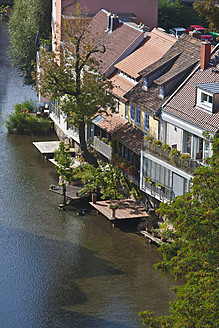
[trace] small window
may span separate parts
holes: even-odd
[[[143,79],[143,86],[146,90],[148,87],[148,79],[149,78],[145,77]]]
[[[125,105],[125,118],[128,119],[129,109],[129,105],[127,102]]]
[[[163,85],[162,84],[159,88],[159,96],[163,99],[165,96],[165,89]]]
[[[213,100],[212,96],[208,95],[209,94],[202,93],[201,96],[201,102],[206,103],[206,102],[212,104]]]
[[[144,128],[146,131],[149,131],[149,114],[147,113],[145,113],[145,117]]]
[[[140,109],[136,107],[136,123],[139,127],[140,126],[141,116],[141,110]]]
[[[118,112],[119,112],[119,100],[117,97],[115,100],[115,111]]]
[[[135,106],[133,105],[131,105],[130,112],[130,118],[133,123],[135,119]]]

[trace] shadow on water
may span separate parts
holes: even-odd
[[[74,311],[74,306],[88,302],[87,296],[82,292],[78,286],[77,280],[91,280],[98,277],[110,275],[121,275],[125,272],[112,267],[109,262],[97,257],[95,253],[78,245],[68,242],[60,242],[41,237],[19,230],[6,227],[0,227],[1,253],[1,263],[4,270],[1,276],[1,294],[4,295],[4,301],[1,305],[1,312],[0,327],[12,327],[11,322],[11,313],[18,323],[14,327],[110,327],[130,327],[127,325],[121,324],[79,313]],[[85,264],[89,262],[89,270]],[[97,297],[94,293],[93,298]],[[63,265],[65,269],[63,272]]]

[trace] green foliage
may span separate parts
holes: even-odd
[[[183,3],[177,0],[173,2],[171,2],[167,0],[160,0],[158,6],[158,26],[165,28],[168,32],[170,28],[177,27],[182,27],[187,28],[188,26],[192,24],[196,24],[203,25],[203,19],[201,19],[192,9],[184,7]]]
[[[57,100],[60,108],[66,115],[68,122],[79,130],[80,146],[84,159],[89,163],[97,166],[97,159],[88,151],[85,139],[85,123],[90,125],[93,115],[100,109],[105,112],[107,108],[114,109],[115,101],[111,93],[106,93],[106,90],[111,90],[112,86],[103,74],[98,72],[98,63],[94,58],[94,53],[103,52],[104,48],[102,35],[92,35],[92,30],[89,20],[81,16],[79,6],[77,6],[75,13],[76,20],[64,20],[62,31],[62,35],[64,38],[64,42],[57,46],[56,54],[47,52],[46,50],[41,50],[40,63],[42,71],[37,74],[36,78],[41,94]],[[60,27],[57,27],[57,32]]]
[[[167,151],[167,152],[171,150],[171,146],[165,143],[161,146],[161,148],[162,150]]]
[[[7,120],[6,121],[6,126],[8,130],[9,133],[16,134],[31,134],[44,133],[48,132],[51,128],[51,121],[48,119],[36,118],[36,116],[32,116],[31,114],[36,108],[36,104],[31,100],[25,100],[23,103],[15,104],[14,109],[14,113],[10,114]]]
[[[35,42],[37,31],[40,33],[40,37],[48,39],[50,35],[50,26],[51,4],[51,0],[15,0],[12,12],[9,18],[9,31],[10,41],[9,56],[13,65],[19,68],[26,84],[32,84],[33,82],[31,75],[34,67],[33,66],[32,61],[36,62],[36,47]]]
[[[83,165],[83,171],[81,176],[84,184],[84,188],[80,192],[80,193],[97,191],[98,188],[102,195],[102,199],[119,199],[124,197],[123,192],[122,194],[121,189],[125,183],[125,181],[120,169],[116,167],[111,164],[99,162],[98,169],[89,164]]]
[[[74,177],[78,172],[75,171],[77,170],[72,168],[73,162],[73,160],[69,151],[70,149],[70,145],[65,146],[64,143],[65,142],[60,142],[58,150],[54,151],[55,159],[56,160],[58,165],[57,168],[57,172],[63,180],[67,181],[69,182],[74,181]]]
[[[215,32],[219,32],[219,9],[218,4],[219,6],[219,1],[211,0],[203,0],[201,1],[196,1],[193,6],[200,16],[205,18],[208,24],[210,30],[214,31]]]
[[[176,328],[182,327],[201,328],[215,328],[219,326],[218,305],[219,286],[218,285],[218,247],[219,203],[219,137],[215,136],[213,145],[214,155],[206,160],[206,166],[200,167],[196,170],[191,191],[183,196],[176,197],[170,204],[166,203],[161,205],[158,212],[161,216],[165,216],[168,221],[172,224],[173,230],[166,230],[167,236],[174,236],[174,242],[170,244],[168,243],[160,247],[163,253],[163,261],[155,266],[164,270],[168,270],[177,278],[184,276],[186,280],[184,285],[175,288],[176,296],[176,300],[170,303],[170,314],[166,316],[154,317],[152,313],[147,311],[140,313],[142,319],[142,323],[148,327],[155,328],[167,327]]]

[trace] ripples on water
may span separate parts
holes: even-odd
[[[58,211],[58,204],[62,199],[55,194],[48,191],[49,185],[57,183],[57,176],[54,167],[49,162],[45,161],[31,142],[46,139],[40,137],[18,136],[9,136],[3,123],[15,104],[26,99],[37,99],[36,95],[30,87],[24,86],[18,71],[11,67],[8,61],[5,48],[8,43],[6,24],[0,20],[0,177],[1,187],[0,208],[0,251],[1,263],[0,328],[90,328],[128,328],[141,326],[137,313],[148,308],[161,315],[168,312],[168,302],[174,297],[169,286],[174,282],[170,277],[154,270],[153,265],[162,257],[155,246],[147,244],[144,238],[129,232],[113,228],[110,222],[93,212],[84,217],[76,216],[78,206],[69,207],[66,211]]]

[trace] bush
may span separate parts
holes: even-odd
[[[51,129],[51,123],[49,119],[39,119],[32,115],[29,115],[36,109],[36,105],[32,102],[32,100],[29,101],[25,100],[24,102],[20,104],[16,104],[14,107],[14,113],[10,114],[7,120],[6,121],[6,126],[9,133],[16,134],[26,134],[41,133],[45,133]]]

